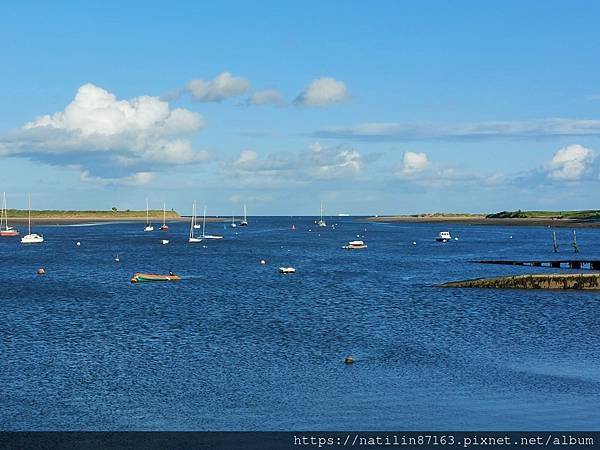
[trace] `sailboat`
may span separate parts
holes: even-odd
[[[149,221],[149,206],[148,199],[146,199],[147,206],[146,211],[147,209],[146,220],[146,225],[144,229],[145,232],[150,232],[154,231],[154,227],[152,225]]]
[[[326,227],[327,225],[325,221],[323,219],[323,203],[321,200],[320,215],[320,219],[317,223],[318,226],[321,227]]]
[[[198,229],[202,228],[202,225],[198,223],[196,213],[196,208],[194,205],[194,210],[193,214],[194,218],[194,223],[193,227],[194,229]],[[195,206],[195,201],[194,204]]]
[[[202,233],[201,237],[204,239],[222,239],[223,237],[224,236],[218,235],[206,235],[205,233],[206,213],[206,206],[204,206],[203,220],[202,225]]]
[[[244,204],[244,217],[242,221],[240,222],[240,226],[248,226],[247,215],[246,208],[246,204]]]
[[[193,204],[193,208],[190,225],[190,230],[188,242],[191,243],[197,243],[202,241],[202,238],[196,237],[194,235],[194,229],[196,228],[195,224],[196,218],[196,201],[194,201]]]
[[[237,226],[235,222],[235,216],[232,216],[232,223],[229,225],[233,228],[235,228]]]
[[[28,222],[28,234],[21,238],[21,243],[25,244],[40,243],[44,242],[44,239],[42,235],[34,234],[36,233],[31,233],[31,196],[29,193],[28,200],[29,207]]]
[[[161,231],[166,231],[170,228],[169,227],[166,223],[166,202],[163,202],[163,224],[160,228]]]
[[[3,199],[2,210],[0,216],[0,237],[15,237],[19,235],[19,230],[12,227],[8,226],[8,220],[7,205],[6,194],[4,191],[3,195]]]

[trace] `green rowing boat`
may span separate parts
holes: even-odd
[[[177,281],[181,280],[181,277],[174,274],[170,274],[166,275],[155,274],[135,273],[131,279],[131,283],[149,282],[162,281]]]

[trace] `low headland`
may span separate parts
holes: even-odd
[[[504,289],[545,289],[588,290],[600,290],[600,273],[582,274],[546,274],[522,275],[488,278],[481,278],[468,280],[448,282],[440,285],[440,287],[459,288],[481,288]]]
[[[600,210],[566,211],[518,211],[502,211],[497,213],[487,214],[441,213],[428,213],[409,215],[396,215],[371,217],[366,220],[377,222],[440,223],[448,223],[482,225],[509,226],[540,226],[563,227],[600,227]]]
[[[128,221],[136,221],[145,222],[146,218],[146,210],[135,211],[133,210],[122,210],[113,209],[111,210],[31,210],[31,219],[38,223],[74,223],[97,222]],[[8,221],[11,223],[22,223],[27,222],[29,212],[27,210],[7,209]],[[173,210],[165,211],[166,222],[181,222],[190,220],[189,216],[185,217]],[[157,223],[163,220],[163,210],[150,210],[148,214],[151,222]],[[207,217],[206,222],[220,222],[230,220],[225,218]]]

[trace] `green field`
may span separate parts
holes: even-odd
[[[487,215],[486,218],[528,218],[551,219],[563,219],[586,220],[600,219],[600,210],[567,211],[526,211],[519,210],[515,211],[504,211]]]
[[[139,218],[146,218],[146,210],[138,211],[126,210],[122,211],[106,210],[107,211],[97,210],[32,210],[32,216],[38,218],[62,218],[66,219],[89,218],[112,218],[116,219]],[[28,215],[28,210],[8,209],[8,218],[26,218]],[[149,215],[154,218],[158,217],[163,218],[163,210],[150,210]],[[171,219],[182,217],[175,211],[166,211],[166,217]]]

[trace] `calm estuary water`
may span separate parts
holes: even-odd
[[[597,429],[600,424],[600,293],[586,292],[443,289],[433,286],[445,280],[549,270],[476,264],[471,258],[552,258],[551,232],[548,228],[363,223],[351,218],[329,219],[339,226],[318,232],[310,218],[251,218],[250,227],[233,229],[212,223],[207,232],[224,234],[225,240],[189,245],[187,223],[172,224],[170,232],[143,233],[141,223],[88,226],[35,226],[47,239],[41,246],[24,246],[14,239],[0,239],[0,428],[4,430],[157,430],[470,429]],[[181,282],[131,285],[128,280],[135,271],[163,273],[171,270],[185,277]],[[600,257],[600,230],[577,230],[582,257]],[[569,230],[559,228],[560,256],[572,256]],[[370,248],[360,251],[344,251],[340,247],[359,234]],[[444,244],[434,243],[435,234],[447,229],[460,240]],[[283,277],[276,270],[281,265],[295,266],[297,274]],[[356,364],[344,365],[344,356],[352,354]],[[41,278],[34,274],[43,265],[48,273]],[[161,237],[171,239],[170,245],[160,245]]]

